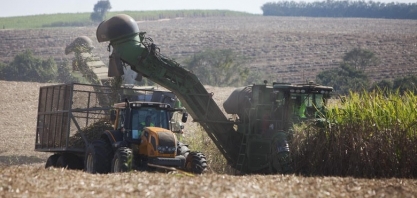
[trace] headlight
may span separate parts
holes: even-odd
[[[158,146],[157,148],[158,152],[163,153],[169,152],[170,153],[175,152],[177,148],[175,147],[162,146]]]
[[[157,149],[159,152],[163,152],[164,151],[164,147],[160,146],[158,146]]]

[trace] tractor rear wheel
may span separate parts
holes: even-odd
[[[45,168],[54,167],[56,167],[57,161],[60,156],[60,154],[54,154],[49,157],[48,158],[45,165]]]
[[[116,152],[112,161],[111,171],[114,172],[127,172],[132,170],[133,157],[131,149],[126,147],[120,147],[122,148],[118,148]]]
[[[89,173],[109,173],[110,171],[111,166],[112,148],[108,143],[102,140],[95,140],[87,147],[84,160],[84,170]]]
[[[60,168],[75,169],[82,169],[83,167],[82,159],[79,157],[73,154],[69,153],[63,153],[65,154],[61,154],[57,160],[56,164],[55,166]]]
[[[190,172],[198,174],[202,174],[207,168],[207,163],[205,155],[199,152],[190,152],[186,157],[185,169]]]

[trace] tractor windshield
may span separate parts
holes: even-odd
[[[136,109],[132,109],[132,122],[131,120],[132,126],[132,131],[134,135],[131,137],[134,139],[138,139],[140,136],[143,130],[143,128],[148,127],[159,127],[167,129],[169,129],[169,116],[168,112],[164,109],[159,109],[151,107],[143,107]]]

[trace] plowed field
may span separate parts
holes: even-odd
[[[344,54],[356,47],[373,51],[380,60],[377,65],[370,66],[366,71],[373,80],[391,79],[417,73],[415,69],[417,59],[417,20],[409,20],[367,19],[351,18],[315,18],[293,17],[272,17],[252,16],[250,17],[227,17],[187,18],[157,21],[139,22],[140,31],[145,31],[161,49],[161,53],[176,59],[181,63],[185,59],[191,57],[193,53],[208,49],[231,49],[243,59],[247,67],[254,71],[263,71],[273,76],[269,81],[279,81],[295,83],[307,80],[314,80],[317,73],[327,69],[337,67]],[[30,48],[35,54],[46,58],[53,57],[58,63],[72,58],[74,54],[64,55],[64,48],[79,36],[87,36],[93,40],[95,48],[94,53],[100,55],[104,63],[108,61],[107,43],[100,44],[96,42],[96,27],[85,27],[81,28],[64,28],[21,30],[0,30],[0,61],[11,61],[16,54]]]

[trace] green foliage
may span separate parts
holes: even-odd
[[[379,82],[374,83],[372,87],[371,86],[371,91],[373,91],[377,89],[378,88],[384,90],[392,90],[393,88],[393,82],[385,79]]]
[[[0,27],[3,27],[7,29],[28,29],[32,28],[55,27],[63,27],[84,26],[88,26],[93,24],[90,18],[91,13],[64,13],[62,14],[48,14],[27,16],[9,17],[0,17]],[[108,12],[106,15],[107,19],[118,14],[128,14],[133,18],[138,21],[145,20],[155,20],[168,18],[187,17],[200,17],[223,16],[247,16],[252,14],[241,12],[222,10],[166,10],[162,11],[128,11]]]
[[[92,57],[83,57],[81,53],[83,51],[79,49],[85,49],[84,47],[80,46],[76,47],[75,48],[75,56],[72,62],[72,66],[73,70],[78,71],[80,71],[83,76],[89,83],[97,85],[101,85],[101,82],[99,78],[98,77],[88,65],[87,62],[91,61]]]
[[[417,3],[384,3],[372,1],[352,0],[348,1],[342,0],[333,0],[309,2],[301,1],[291,1],[283,0],[276,2],[270,2],[265,4],[261,7],[264,16],[296,16],[319,17],[343,17],[378,18],[401,19],[417,19]]]
[[[7,29],[27,29],[31,28],[54,27],[62,27],[62,25],[68,25],[73,23],[86,24],[91,24],[88,13],[78,13],[76,14],[61,14],[39,15],[28,16],[6,17],[0,18],[0,25],[5,27]]]
[[[90,14],[90,19],[95,22],[100,22],[104,20],[107,12],[111,9],[111,5],[109,0],[99,0],[94,6],[94,12]]]
[[[304,125],[295,131],[291,147],[297,170],[314,175],[348,176],[372,178],[377,177],[417,177],[417,173],[415,153],[417,153],[417,96],[410,92],[406,92],[403,97],[397,93],[388,94],[379,91],[371,92],[351,93],[345,102],[336,104],[327,111],[326,119],[331,125],[324,128],[318,128],[313,125]]]
[[[368,50],[363,49],[359,48],[354,48],[354,49],[346,53],[343,58],[344,63],[351,66],[356,70],[364,70],[369,66],[377,63],[378,59],[374,53]]]
[[[68,62],[66,62],[62,65],[58,66],[58,74],[56,78],[56,81],[61,83],[65,83],[80,82],[80,79],[73,74],[71,70],[71,64]]]
[[[241,85],[247,81],[250,72],[248,68],[244,68],[236,55],[230,50],[208,50],[201,52],[194,55],[190,59],[185,61],[187,68],[195,73],[200,80],[202,84],[222,87],[225,86],[237,86]]]
[[[416,89],[417,80],[417,76],[412,75],[414,76],[400,77],[393,80],[395,81],[390,81],[385,79],[379,82],[375,82],[370,89],[370,91],[379,90],[381,90],[386,93],[391,93],[396,92],[401,95],[403,95],[408,92],[416,94],[417,90]]]
[[[72,82],[77,82],[81,81],[70,71],[69,63],[65,62],[63,65],[57,66],[55,62],[52,58],[45,60],[35,57],[29,49],[15,56],[14,60],[9,64],[0,63],[0,80],[17,81],[44,82],[61,82],[65,83]]]
[[[55,61],[52,59],[44,60],[34,57],[32,51],[27,50],[20,54],[16,55],[16,56],[9,66],[3,67],[0,78],[4,80],[15,81],[22,81],[43,82],[49,82],[54,81],[57,74],[57,67]]]
[[[393,85],[393,89],[396,90],[398,89],[401,95],[407,92],[411,92],[415,94],[417,90],[416,91],[417,80],[417,76],[407,76],[409,77],[398,78],[394,79]]]
[[[4,68],[8,67],[7,66],[7,65],[1,62],[0,63],[0,76],[3,76],[2,72]]]
[[[371,87],[369,79],[365,72],[365,68],[370,65],[377,63],[378,59],[374,53],[368,50],[358,48],[354,48],[343,56],[343,62],[341,63],[339,68],[324,71],[319,73],[316,77],[316,81],[320,84],[334,87],[335,93],[347,95],[351,91],[357,92],[363,90],[367,90]]]
[[[333,86],[335,93],[346,95],[351,91],[358,92],[358,91],[367,90],[370,84],[368,77],[364,72],[365,71],[355,69],[347,64],[341,64],[339,68],[330,70],[323,71],[317,75],[316,80],[319,84],[322,84],[328,86]]]

